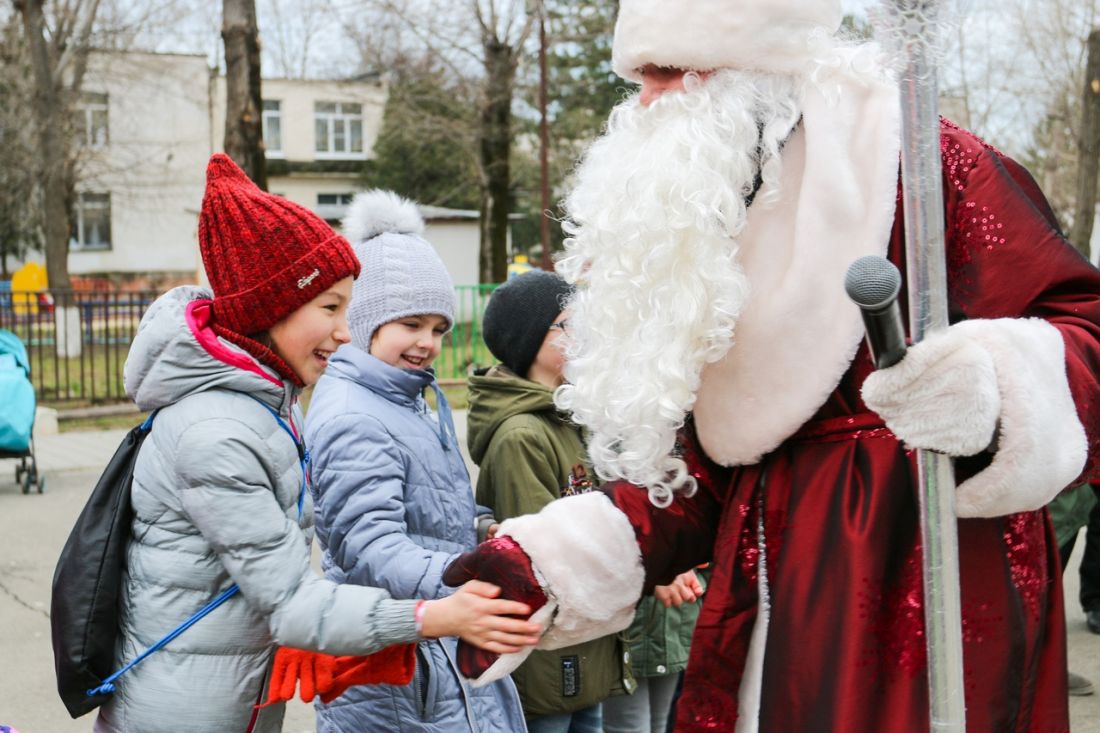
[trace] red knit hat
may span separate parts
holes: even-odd
[[[207,183],[199,221],[199,243],[205,270],[214,293],[213,307],[215,323],[222,328],[243,335],[264,331],[345,277],[359,275],[360,264],[348,242],[317,215],[287,199],[261,191],[227,155],[219,153],[212,155],[207,168]]]

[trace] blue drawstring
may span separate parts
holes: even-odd
[[[193,625],[240,591],[239,586],[235,583],[218,596],[124,667],[110,676],[99,686],[85,691],[88,698],[97,695],[114,693],[116,689],[115,681],[146,658],[161,649]],[[251,395],[247,395],[254,399],[272,414],[281,428],[291,437],[297,449],[302,476],[302,482],[297,503],[299,522],[302,514],[307,483],[309,452],[275,409]],[[150,431],[156,412],[154,410],[140,427],[141,432]]]
[[[451,408],[441,388],[435,380],[430,383],[436,395],[437,408],[439,420],[440,434],[440,440],[445,450],[450,450],[450,442],[447,440],[448,434],[454,442],[454,446],[458,447],[458,439],[456,430],[454,426]]]

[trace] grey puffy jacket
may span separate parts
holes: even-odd
[[[386,591],[360,586],[341,586],[316,576],[309,566],[313,507],[307,492],[300,520],[298,506],[302,477],[295,442],[258,400],[278,411],[288,425],[301,425],[294,388],[235,346],[217,337],[208,326],[210,291],[185,286],[166,293],[145,314],[125,366],[126,390],[142,410],[161,409],[136,461],[132,498],[134,513],[120,613],[121,638],[115,657],[121,667],[235,582],[242,591],[122,677],[113,698],[99,710],[95,733],[174,733],[182,729],[223,733],[272,732],[282,729],[283,704],[252,711],[264,697],[275,643],[340,654],[368,654],[387,645],[416,640],[412,602],[392,600]]]
[[[397,598],[438,598],[454,592],[440,581],[443,569],[459,554],[476,546],[475,503],[445,399],[441,398],[439,419],[431,412],[420,393],[434,381],[430,372],[394,368],[352,345],[344,345],[330,359],[328,367],[315,389],[308,412],[306,434],[313,453],[312,474],[318,533],[325,576],[340,583],[381,586]],[[456,639],[420,642],[414,683],[404,687],[387,686],[353,687],[331,704],[317,704],[319,733],[403,732],[438,733],[521,733],[526,730],[517,691],[510,677],[474,691],[460,678],[455,661]]]

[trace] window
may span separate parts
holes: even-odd
[[[111,250],[111,224],[110,193],[79,193],[74,209],[70,241],[70,249],[76,251]]]
[[[267,155],[278,157],[283,155],[281,132],[281,102],[276,100],[262,100],[262,133]]]
[[[87,92],[82,94],[74,114],[74,123],[77,145],[92,148],[102,148],[108,144],[108,95],[104,93],[93,93]]]
[[[341,158],[366,158],[363,146],[363,126],[362,105],[358,103],[336,102],[315,102],[315,149],[318,157]]]
[[[350,205],[354,197],[354,193],[319,193],[317,196],[317,202],[318,206],[331,205]]]

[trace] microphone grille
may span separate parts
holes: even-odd
[[[860,307],[873,309],[885,305],[897,297],[901,286],[901,275],[897,268],[884,257],[869,255],[857,259],[849,266],[845,278],[845,288],[849,297]]]

